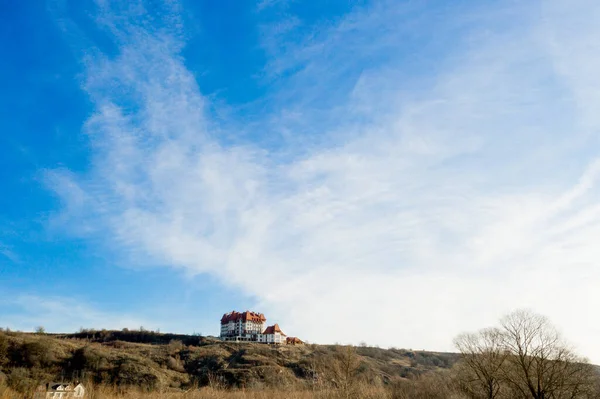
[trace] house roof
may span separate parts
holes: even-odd
[[[221,319],[221,324],[226,324],[230,322],[236,322],[240,320],[244,322],[248,321],[259,322],[265,322],[266,320],[265,316],[261,313],[259,313],[248,311],[242,312],[232,311],[232,312],[224,314]]]
[[[38,391],[57,392],[69,392],[80,386],[84,388],[82,384],[78,382],[74,383],[55,382],[51,382],[44,385],[40,385],[37,389]]]
[[[264,331],[263,334],[273,334],[278,333],[284,336],[286,336],[282,331],[277,323],[272,326],[268,326]]]
[[[298,338],[296,337],[287,337],[286,339],[286,343],[293,344],[303,344],[304,342]]]
[[[54,382],[50,382],[52,383],[49,383],[47,389],[52,391],[63,390],[72,389],[73,387],[73,385],[68,383]]]

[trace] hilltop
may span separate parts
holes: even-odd
[[[457,354],[394,349],[384,349],[366,346],[350,347],[311,344],[274,346],[255,343],[226,343],[214,338],[194,335],[163,334],[149,331],[84,331],[73,334],[40,334],[0,331],[0,381],[21,392],[31,389],[42,381],[61,380],[76,380],[89,381],[95,384],[123,387],[134,386],[148,391],[181,390],[204,386],[216,386],[226,388],[287,388],[302,389],[317,385],[338,384],[343,377],[344,368],[353,367],[353,379],[356,375],[367,384],[380,386],[438,370],[449,369],[459,359]]]

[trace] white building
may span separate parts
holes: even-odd
[[[258,335],[258,342],[270,344],[285,344],[287,343],[286,339],[286,335],[283,333],[278,324],[267,327],[262,333]]]
[[[221,325],[220,338],[225,341],[259,342],[269,344],[285,344],[290,341],[277,324],[272,325],[265,328],[266,317],[263,314],[249,311],[241,312],[232,311],[223,315],[221,319]],[[302,343],[299,339],[295,338],[290,342],[295,344]]]
[[[239,312],[233,311],[222,316],[221,325],[220,338],[226,341],[258,341],[258,336],[263,331],[266,320],[265,316],[261,313],[257,313],[248,311],[244,312]]]

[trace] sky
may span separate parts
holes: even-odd
[[[548,316],[578,352],[599,364],[600,252],[600,112],[600,3],[594,0],[495,1],[331,0],[192,1],[188,0],[33,0],[28,2],[0,1],[0,321],[0,326],[29,331],[42,324],[50,332],[69,332],[84,328],[143,328],[171,332],[218,335],[220,315],[235,309],[264,312],[269,322],[278,322],[285,333],[318,343],[348,343],[446,351],[457,334],[494,325],[506,313],[523,307]]]

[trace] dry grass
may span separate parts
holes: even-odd
[[[22,393],[18,393],[15,391],[2,384],[0,384],[0,399],[22,399],[24,395]]]
[[[352,372],[344,376],[340,367],[340,346],[308,345],[274,347],[261,344],[234,344],[211,340],[202,341],[197,345],[186,345],[180,340],[172,340],[164,344],[155,344],[109,340],[100,342],[47,335],[0,332],[0,345],[4,341],[5,351],[0,350],[0,371],[4,373],[5,384],[17,391],[26,391],[44,382],[59,380],[91,379],[101,385],[135,386],[146,391],[163,391],[169,389],[185,390],[205,386],[215,387],[213,379],[218,379],[219,388],[244,389],[260,392],[267,389],[283,391],[319,389],[338,388],[352,380],[377,387],[402,379],[412,378],[442,369],[450,368],[457,355],[432,353],[394,349],[390,350],[364,346],[353,350],[355,359]],[[154,334],[154,338],[166,341],[162,335]],[[200,337],[181,337],[188,341]]]
[[[210,388],[205,388],[198,390],[194,390],[186,392],[156,392],[152,393],[134,392],[128,392],[121,395],[109,392],[99,394],[90,399],[120,398],[127,399],[157,399],[161,398],[176,399],[220,399],[224,398],[235,399],[266,399],[277,398],[300,399],[319,398],[326,399],[357,398],[374,399],[379,398],[383,399],[391,397],[389,392],[383,389],[379,389],[369,388],[351,393],[347,394],[336,390],[308,391],[286,391],[274,389],[256,390],[218,390]]]
[[[398,349],[389,350],[365,346],[354,348],[329,345],[307,345],[274,347],[258,344],[234,344],[206,339],[197,345],[186,345],[183,341],[201,338],[180,336],[182,340],[166,341],[162,335],[154,335],[167,343],[156,344],[110,340],[100,342],[67,337],[7,332],[0,332],[0,364],[0,399],[32,398],[32,389],[45,382],[68,379],[80,379],[97,382],[96,386],[85,383],[89,399],[120,398],[148,399],[157,398],[183,399],[210,398],[324,398],[363,398],[418,399],[414,397],[399,395],[398,384],[401,380],[416,380],[450,367],[457,355],[432,353]],[[428,395],[422,398],[435,399],[441,397]]]
[[[308,399],[312,398],[323,399],[348,399],[352,398],[377,399],[392,398],[391,392],[385,389],[365,386],[360,386],[351,392],[344,392],[337,390],[301,391],[293,390],[268,389],[260,390],[224,390],[207,387],[195,390],[183,391],[167,391],[145,392],[134,390],[121,391],[106,387],[89,387],[86,393],[86,399],[211,399],[275,399]],[[28,398],[32,395],[20,393],[0,384],[0,399],[19,399]]]

